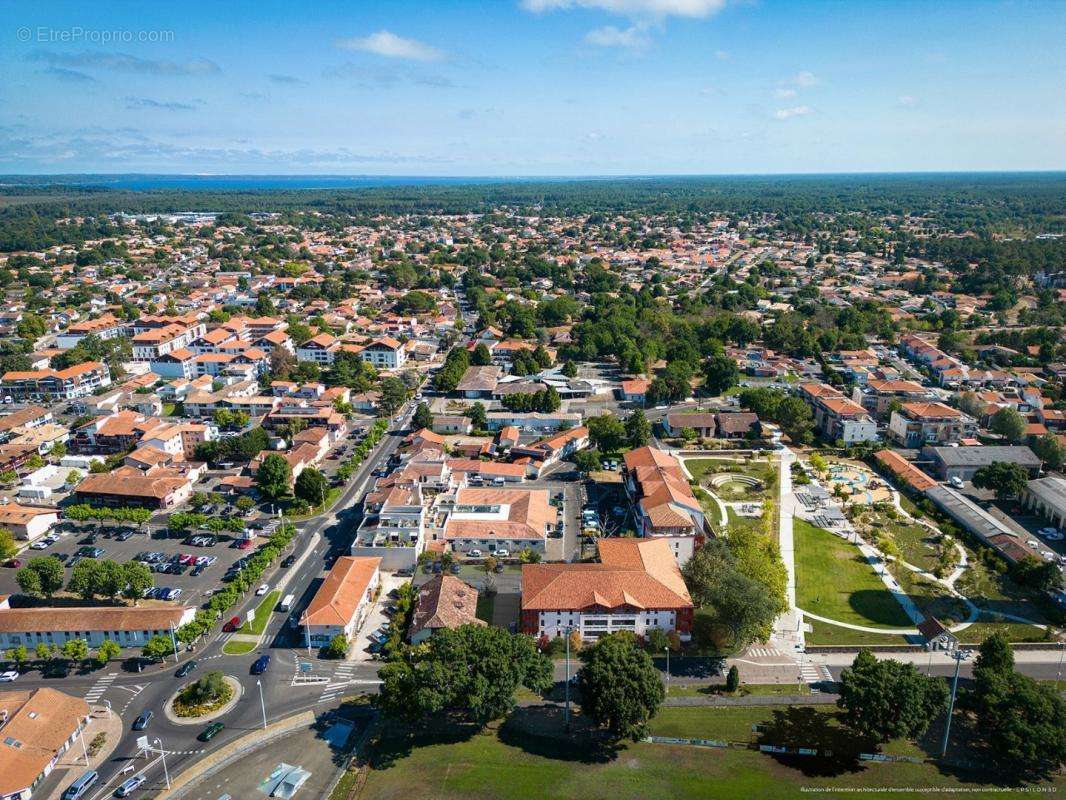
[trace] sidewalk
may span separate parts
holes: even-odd
[[[81,734],[80,741],[76,741],[58,760],[53,770],[53,775],[58,775],[59,780],[50,792],[40,800],[59,800],[64,790],[74,778],[91,769],[96,769],[110,757],[121,740],[126,727],[117,712],[109,714],[103,706],[93,707],[89,722]],[[87,749],[93,738],[102,732],[107,737],[104,745],[95,755],[90,756],[86,765],[82,741]]]

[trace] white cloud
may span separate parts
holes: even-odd
[[[797,86],[806,88],[815,85],[818,81],[817,77],[810,71],[801,71],[791,78],[791,82]]]
[[[629,16],[673,16],[699,18],[710,16],[721,10],[726,4],[726,0],[521,0],[521,7],[528,11],[539,12],[577,8],[596,9]]]
[[[335,44],[342,49],[363,51],[390,58],[419,61],[436,61],[444,58],[444,53],[436,48],[415,40],[398,36],[387,30],[382,30],[364,37],[358,37],[340,40]]]
[[[714,54],[715,58],[720,61],[725,61],[730,59],[731,55],[728,51],[722,50],[717,50]]]
[[[182,76],[198,76],[218,74],[222,71],[217,64],[207,59],[199,58],[183,62],[176,62],[164,60],[146,59],[128,54],[85,51],[69,53],[40,50],[32,53],[27,57],[31,60],[46,63],[56,67],[102,69],[111,71],[155,75]]]
[[[910,107],[914,106],[917,102],[916,98],[912,96],[908,95],[902,95],[898,97],[898,101],[899,105],[906,107]]]
[[[813,111],[809,106],[796,106],[791,108],[779,109],[774,113],[774,117],[779,120],[786,120],[792,118],[811,114]]]
[[[780,88],[774,91],[775,97],[779,99],[790,99],[796,97],[797,93],[795,89]]]
[[[635,25],[625,29],[620,29],[614,26],[607,26],[590,31],[585,35],[585,42],[598,47],[613,47],[629,49],[635,51],[645,50],[650,44],[650,40],[643,26]]]

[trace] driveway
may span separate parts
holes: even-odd
[[[408,578],[389,573],[383,572],[381,578],[382,587],[377,601],[373,604],[355,638],[355,646],[349,650],[348,661],[371,661],[372,657],[368,650],[371,642],[369,635],[388,623],[390,618],[383,611],[389,603],[388,595],[394,589],[407,582]]]

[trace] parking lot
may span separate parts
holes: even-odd
[[[64,561],[68,579],[74,562],[83,558],[92,557],[120,562],[135,560],[145,561],[152,568],[156,588],[180,590],[172,599],[183,604],[199,605],[219,586],[225,573],[234,563],[251,552],[258,542],[254,539],[245,551],[234,546],[240,541],[231,534],[211,534],[207,531],[194,531],[187,535],[169,535],[165,528],[154,530],[150,536],[143,529],[85,523],[78,525],[63,523],[55,529],[60,539],[44,549],[28,549],[17,557],[23,564],[32,557],[55,556]],[[0,594],[12,594],[19,591],[15,578],[16,568],[0,568]],[[88,555],[90,548],[96,556]]]

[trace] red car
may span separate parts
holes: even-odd
[[[241,627],[241,618],[238,616],[234,616],[229,621],[224,624],[223,629],[224,632],[232,632]]]
[[[237,548],[241,550],[245,550],[249,549],[253,546],[254,542],[252,539],[242,539],[237,543]]]
[[[180,554],[179,563],[185,565],[189,565],[193,564],[196,560],[196,556],[189,554]]]
[[[4,562],[3,566],[10,568],[20,568],[24,563],[19,559],[10,559]]]

